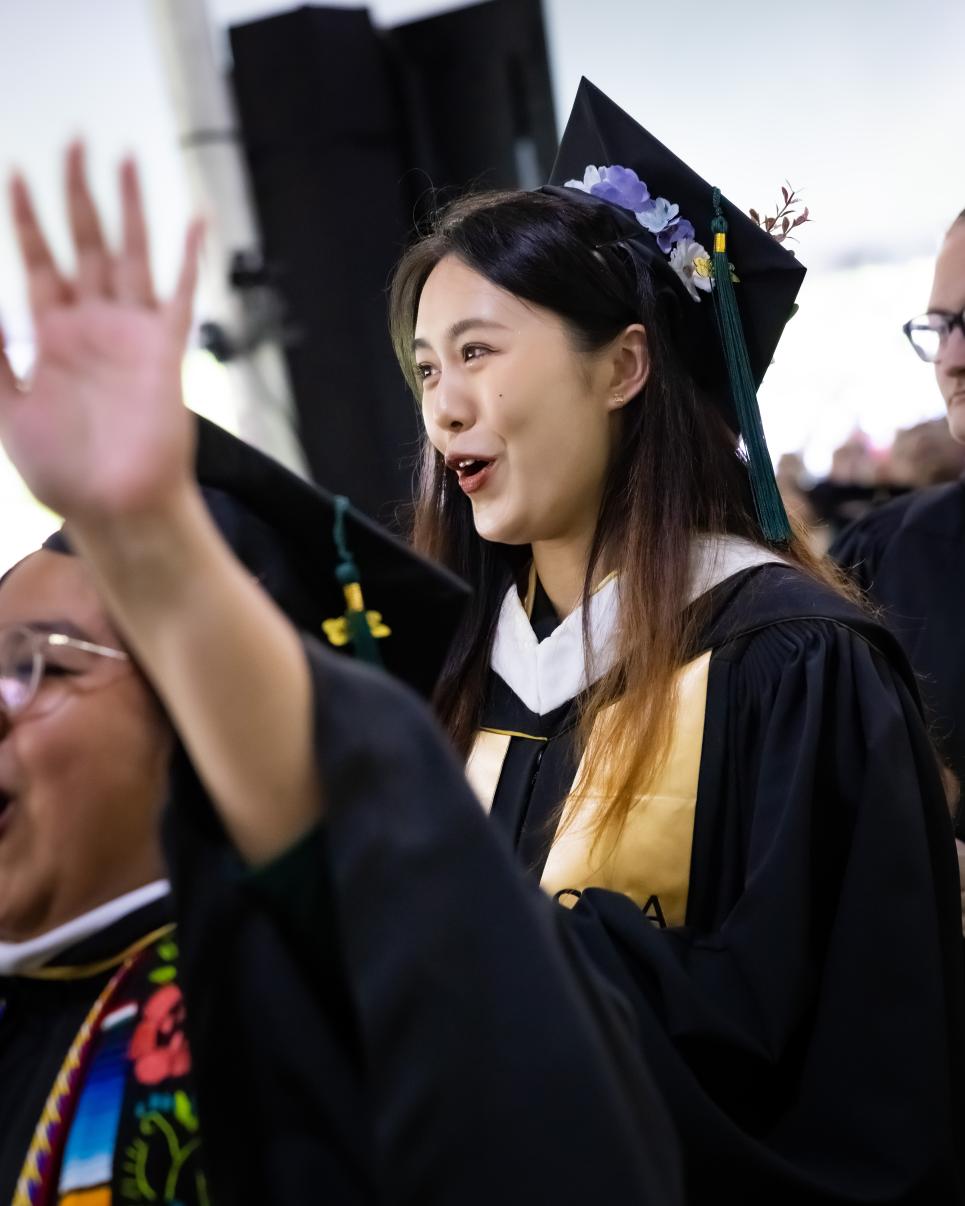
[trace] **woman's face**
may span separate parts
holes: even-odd
[[[0,941],[22,941],[163,875],[157,824],[165,792],[171,745],[170,729],[153,696],[131,662],[85,656],[78,673],[50,675],[43,680],[33,703],[11,720],[0,707]],[[0,630],[13,624],[60,632],[109,647],[121,648],[119,637],[108,620],[80,558],[41,551],[17,565],[0,587]]]
[[[589,539],[595,526],[617,428],[616,412],[642,385],[639,362],[633,378],[633,356],[618,341],[599,355],[577,352],[562,319],[552,312],[527,303],[499,288],[452,256],[441,259],[427,279],[419,301],[413,354],[422,382],[422,412],[427,434],[471,502],[476,530],[486,540],[514,544]],[[646,356],[644,330],[638,329],[636,360]]]

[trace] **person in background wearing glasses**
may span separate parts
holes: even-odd
[[[954,482],[910,493],[872,512],[845,530],[831,548],[831,554],[881,608],[920,677],[922,693],[931,714],[933,738],[945,765],[950,806],[957,811],[959,863],[963,881],[963,924],[965,914],[965,809],[960,805],[965,777],[965,634],[961,625],[965,609],[965,478]],[[955,440],[965,445],[965,209],[950,227],[939,250],[927,312],[903,325],[904,332],[920,359],[934,366],[936,380],[946,406],[949,431]]]

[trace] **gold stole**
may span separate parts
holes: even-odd
[[[671,927],[685,923],[692,845],[711,651],[707,652],[681,669],[677,681],[677,714],[668,757],[652,789],[635,802],[620,833],[593,846],[592,824],[603,802],[589,784],[575,807],[576,790],[584,788],[585,758],[577,771],[572,792],[563,805],[560,825],[543,871],[541,888],[565,905],[573,905],[585,888],[604,888],[631,897],[648,916]],[[479,731],[467,764],[467,777],[487,812],[491,807],[511,738],[527,734],[483,730]],[[596,724],[607,724],[605,711]]]

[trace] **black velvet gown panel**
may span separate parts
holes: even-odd
[[[851,605],[794,570],[771,565],[746,572],[718,587],[702,645],[712,649],[685,927],[661,930],[627,897],[591,888],[560,919],[634,1011],[644,1051],[671,1108],[683,1146],[688,1202],[801,1203],[954,1203],[960,1201],[965,1057],[957,877],[950,820],[915,695],[914,679],[895,640]],[[528,818],[518,830],[517,850],[534,845],[529,816],[543,842],[558,782],[543,783],[541,767],[519,775],[514,737],[495,799],[493,814]],[[497,705],[505,687],[493,687],[486,724],[508,730]]]
[[[875,511],[843,531],[830,553],[849,572],[883,611],[883,621],[896,633],[920,679],[920,688],[928,710],[932,738],[961,783],[965,778],[965,512],[965,481],[914,492]]]
[[[0,976],[0,1170],[0,1202],[10,1203],[34,1132],[50,1092],[76,1034],[114,969],[95,976],[62,982]],[[119,954],[142,937],[171,920],[171,902],[160,900],[147,905],[50,960],[56,966],[80,966],[95,963]]]

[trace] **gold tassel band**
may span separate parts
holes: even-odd
[[[364,607],[363,596],[359,582],[350,582],[344,586],[344,594],[348,610],[355,612],[364,612]]]

